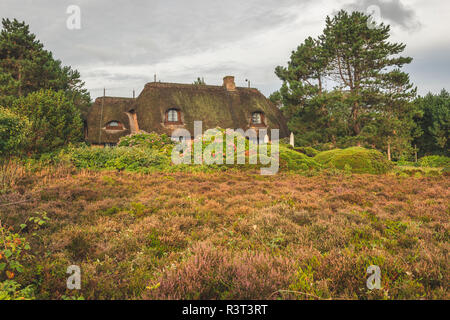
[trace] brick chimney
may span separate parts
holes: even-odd
[[[223,80],[223,85],[226,89],[228,91],[236,91],[235,79],[234,76],[225,76]]]

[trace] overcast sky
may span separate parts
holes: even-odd
[[[437,0],[225,0],[40,0],[0,0],[0,17],[16,18],[27,22],[46,48],[65,64],[79,70],[93,98],[101,96],[103,87],[107,87],[107,96],[131,96],[133,88],[139,93],[147,82],[153,81],[154,74],[163,82],[191,83],[198,77],[204,77],[207,84],[222,84],[223,75],[234,75],[238,86],[246,86],[245,79],[250,79],[252,85],[268,95],[279,88],[281,83],[273,72],[277,65],[285,65],[294,49],[309,36],[315,37],[323,31],[325,18],[343,8],[349,10],[356,9],[365,12],[374,5],[379,6],[382,21],[392,25],[392,40],[407,43],[406,55],[413,56],[414,62],[406,68],[421,94],[431,91],[437,92],[444,88],[450,90],[450,1]],[[66,12],[69,5],[77,5],[81,10],[81,30],[69,30],[65,23],[70,16]]]

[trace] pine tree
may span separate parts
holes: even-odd
[[[204,82],[204,78],[202,78],[198,77],[196,81],[195,80],[193,84],[196,85],[206,85],[205,80]]]
[[[290,119],[289,124],[292,130],[314,130],[318,140],[336,142],[342,145],[363,144],[370,145],[386,151],[392,143],[396,144],[397,153],[403,153],[410,145],[414,125],[413,116],[418,113],[412,103],[417,91],[410,82],[409,76],[400,69],[405,65],[411,63],[412,58],[399,56],[405,50],[405,44],[389,43],[390,27],[382,24],[374,28],[370,27],[370,16],[357,12],[349,13],[341,10],[335,17],[326,17],[326,26],[322,34],[316,39],[309,38],[293,52],[287,68],[277,67],[275,73],[283,82],[280,92],[286,116]],[[302,135],[309,135],[305,132],[298,132]]]
[[[29,26],[22,22],[16,20],[2,19],[2,25],[3,27],[0,33],[0,105],[11,106],[12,102],[18,97],[22,97],[41,89],[63,90],[67,95],[80,109],[85,111],[90,103],[90,96],[86,89],[83,88],[84,84],[81,80],[79,72],[68,67],[63,67],[60,61],[53,58],[52,53],[44,49],[43,44],[37,40],[35,35],[30,32]]]
[[[415,120],[422,131],[422,133],[414,142],[419,150],[419,156],[434,155],[443,155],[450,156],[450,96],[449,92],[444,89],[437,95],[430,93],[424,97],[420,97],[414,102],[422,113],[421,116],[416,117]]]

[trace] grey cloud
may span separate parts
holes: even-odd
[[[323,0],[318,2],[311,0],[163,0],[0,0],[0,17],[18,18],[30,24],[31,30],[58,59],[80,71],[94,97],[102,94],[102,85],[109,87],[109,94],[129,96],[133,87],[138,92],[146,82],[152,81],[154,71],[162,81],[179,82],[193,82],[197,76],[204,77],[208,84],[218,84],[226,73],[234,74],[239,85],[245,85],[244,78],[252,79],[252,84],[267,94],[279,89],[280,84],[273,72],[275,65],[283,64],[289,55],[289,49],[283,48],[277,61],[272,55],[270,60],[249,64],[248,58],[244,64],[236,52],[246,52],[246,48],[241,48],[256,38],[261,38],[264,44],[259,51],[248,47],[248,52],[263,58],[267,55],[263,48],[273,51],[273,37],[284,38],[283,34],[260,37],[273,30],[291,30],[290,39],[285,39],[295,48],[308,34],[302,32],[302,28],[318,32],[322,30],[325,16],[329,11],[326,6],[365,11],[371,5],[378,5],[385,20],[406,30],[417,30],[421,25],[416,16],[417,9],[408,7],[400,0]],[[415,59],[417,76],[425,87],[429,87],[430,70],[442,75],[441,82],[447,83],[445,69],[422,63]],[[66,10],[69,5],[80,5],[82,29],[71,31],[66,28]],[[131,71],[125,68],[134,66],[157,68],[161,70],[149,70],[149,75]],[[211,52],[208,61],[202,62],[195,58],[206,52]],[[292,25],[296,20],[301,22],[298,32],[292,32]],[[444,65],[448,65],[445,59],[439,59]]]
[[[250,36],[283,23],[289,18],[281,9],[294,4],[299,1],[289,0],[280,1],[270,0],[248,0],[244,2],[239,0],[217,1],[206,0],[172,1],[155,0],[151,1],[137,0],[133,1],[125,0],[110,1],[102,0],[92,1],[80,0],[60,1],[2,0],[0,11],[8,17],[17,17],[30,23],[33,30],[55,54],[65,57],[69,63],[95,63],[136,64],[142,63],[151,64],[170,59],[175,56],[190,54]],[[82,13],[82,29],[74,31],[66,29],[65,22],[67,18],[66,7],[72,4],[79,5]]]
[[[290,20],[296,15],[288,9],[301,3],[308,3],[312,0],[230,0],[226,1],[206,0],[175,1],[159,0],[117,0],[113,2],[109,0],[39,0],[1,0],[0,5],[0,13],[2,17],[17,18],[30,24],[31,30],[57,58],[61,59],[65,65],[70,65],[77,69],[82,69],[82,77],[87,80],[101,79],[110,86],[114,84],[124,85],[118,81],[125,81],[126,85],[135,83],[132,74],[128,77],[121,74],[104,74],[88,72],[90,68],[114,65],[122,66],[153,65],[170,62],[177,57],[184,57],[230,45],[245,38],[260,34]],[[67,30],[66,23],[68,16],[66,10],[69,5],[78,5],[81,9],[81,30]],[[213,68],[222,69],[217,73],[222,74],[224,70],[235,70],[226,66],[204,66],[199,70],[183,64],[179,76],[196,74],[207,77],[213,74],[208,70]],[[141,81],[146,77],[138,76]],[[172,80],[169,74],[167,80]]]
[[[392,24],[397,25],[404,29],[412,32],[419,30],[422,24],[418,20],[414,9],[404,5],[401,0],[357,0],[352,3],[345,5],[343,8],[347,10],[355,10],[359,11],[366,12],[370,6],[379,6],[381,13],[381,19],[386,21]]]

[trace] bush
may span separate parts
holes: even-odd
[[[313,159],[304,154],[298,152],[290,149],[280,144],[280,166],[282,169],[295,171],[300,170],[304,170],[319,169],[321,168],[320,164]]]
[[[298,147],[293,149],[296,151],[302,153],[308,156],[309,157],[314,157],[321,152],[311,147]]]
[[[195,150],[197,144],[201,145],[203,157],[202,164],[203,169],[226,170],[231,167],[236,167],[240,169],[256,169],[261,167],[263,163],[271,162],[271,144],[269,143],[266,148],[260,148],[258,144],[236,132],[231,133],[230,131],[220,128],[215,128],[205,132],[202,137],[195,138],[193,141],[193,147]],[[191,161],[196,162],[194,151],[190,154],[185,156]],[[234,164],[227,164],[227,157],[234,157]],[[242,156],[242,164],[238,164],[238,156]],[[219,138],[223,139],[221,143],[217,139]],[[249,164],[255,162],[257,164]]]
[[[19,99],[14,102],[13,109],[19,114],[28,117],[31,123],[29,151],[35,153],[41,153],[50,152],[60,147],[67,145],[72,142],[78,142],[82,140],[82,130],[83,126],[79,110],[75,106],[66,96],[63,91],[42,90],[37,92],[32,93],[25,97]]]
[[[405,166],[418,167],[419,165],[418,163],[409,161],[401,160],[400,160],[395,163],[398,166]]]
[[[450,157],[433,155],[435,156],[428,156],[424,157],[419,160],[419,165],[423,167],[434,167],[432,168],[446,167],[450,166]]]
[[[33,289],[31,285],[21,290],[22,286],[14,280],[18,274],[24,271],[23,263],[27,254],[26,252],[31,249],[30,245],[25,238],[21,237],[19,234],[12,232],[10,228],[6,228],[0,221],[0,300],[27,299],[33,299]]]
[[[17,155],[21,153],[26,144],[27,138],[29,132],[30,124],[27,118],[16,113],[6,108],[0,107],[0,157],[7,157],[13,155]]]
[[[366,149],[358,147],[354,147],[346,149],[338,149],[322,152],[315,156],[314,160],[326,167],[336,168],[342,170],[346,169],[354,173],[384,174],[393,168],[393,164],[387,160],[383,154],[378,151]]]
[[[108,147],[103,148],[97,147],[82,147],[71,149],[67,155],[69,161],[77,168],[102,169],[110,169],[136,171],[146,171],[150,168],[155,167],[162,167],[170,164],[170,159],[166,156],[156,150],[145,148],[119,147],[112,148]]]
[[[152,132],[152,133],[141,132],[139,133],[130,135],[123,137],[119,140],[118,147],[133,147],[148,148],[165,149],[169,146],[173,145],[173,141],[165,134],[160,135],[156,133]]]
[[[34,291],[32,286],[30,286],[23,288],[20,284],[15,281],[11,280],[7,280],[0,283],[0,300],[34,300]]]

